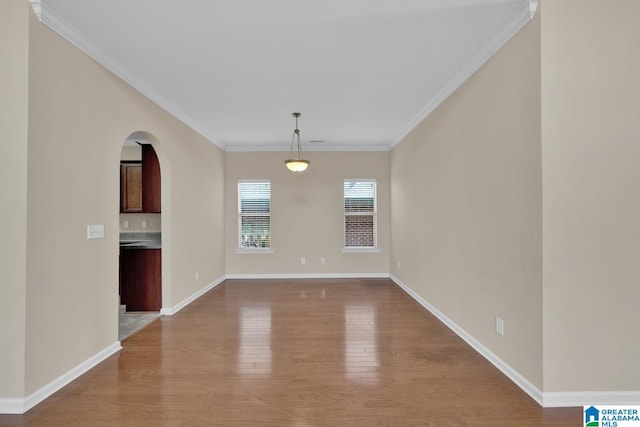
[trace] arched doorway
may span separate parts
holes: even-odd
[[[146,132],[133,132],[123,144],[120,161],[120,199],[119,222],[120,226],[119,265],[119,315],[118,334],[119,340],[126,338],[159,317],[162,306],[163,271],[162,266],[162,192],[160,163],[153,143],[156,139]]]

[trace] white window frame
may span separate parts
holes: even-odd
[[[236,253],[240,254],[253,253],[257,253],[261,254],[268,253],[273,253],[272,244],[272,232],[271,209],[271,183],[269,179],[239,179],[237,185],[237,212],[238,216],[237,227],[238,225],[237,234],[237,246]],[[269,216],[269,232],[270,238],[269,243],[269,247],[242,247],[242,218],[253,215],[258,216]],[[246,184],[249,183],[268,183],[270,187],[269,190],[269,213],[251,214],[242,213],[241,184]]]
[[[377,253],[381,251],[378,247],[377,224],[377,183],[376,179],[367,178],[369,179],[344,179],[343,184],[343,195],[342,199],[343,213],[343,246],[342,253]],[[345,184],[352,182],[374,183],[374,188],[373,213],[347,213],[345,209],[345,198],[344,190]],[[354,215],[373,216],[373,246],[347,246],[346,243],[347,237],[346,222],[347,215],[352,216]]]

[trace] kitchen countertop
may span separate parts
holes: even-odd
[[[161,232],[120,232],[120,249],[161,249]]]

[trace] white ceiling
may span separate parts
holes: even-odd
[[[304,150],[317,150],[387,150],[403,137],[449,95],[530,19],[537,0],[226,0],[29,0],[42,21],[119,76],[214,143],[226,150],[288,150],[295,122],[290,113],[297,111],[302,113],[299,123]]]

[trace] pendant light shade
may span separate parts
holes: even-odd
[[[291,159],[287,159],[285,162],[286,166],[290,171],[295,172],[300,172],[304,171],[308,168],[309,164],[309,161],[300,159],[300,160]]]
[[[302,114],[298,112],[291,113],[295,119],[296,123],[291,143],[289,155],[289,159],[285,160],[285,164],[288,169],[293,172],[301,172],[306,170],[309,166],[310,162],[302,158],[302,151],[300,139],[300,131],[298,128],[298,119]],[[296,145],[296,154],[294,157],[294,142]]]

